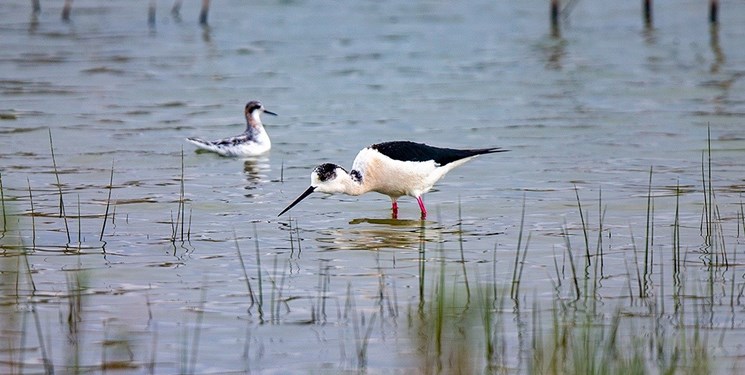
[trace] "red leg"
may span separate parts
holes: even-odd
[[[393,219],[397,219],[398,213],[398,207],[397,202],[396,200],[392,200],[392,217]]]
[[[427,212],[422,199],[421,196],[420,196],[416,198],[418,202],[421,212],[421,219],[425,219],[427,214]]]

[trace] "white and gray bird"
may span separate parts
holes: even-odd
[[[372,145],[361,150],[356,157],[349,172],[342,167],[331,163],[325,163],[318,166],[311,172],[311,186],[283,210],[278,217],[289,210],[314,191],[332,194],[339,193],[356,196],[369,192],[376,192],[389,196],[392,202],[392,217],[397,219],[398,211],[397,200],[404,195],[416,198],[421,211],[421,219],[426,218],[427,211],[422,200],[422,195],[430,190],[434,184],[450,171],[479,155],[507,151],[499,147],[474,149],[461,149],[443,148],[407,141],[391,141]]]
[[[209,141],[194,137],[185,139],[201,149],[217,153],[222,156],[239,157],[255,156],[267,152],[271,147],[271,141],[261,121],[261,114],[264,113],[277,116],[276,113],[266,110],[260,101],[251,101],[246,104],[244,112],[247,124],[246,129],[242,134],[227,138]]]

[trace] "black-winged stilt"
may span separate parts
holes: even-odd
[[[245,116],[247,124],[246,130],[242,134],[232,137],[212,141],[208,141],[194,137],[187,138],[187,140],[201,149],[211,151],[219,154],[222,156],[234,156],[238,157],[255,156],[263,153],[267,151],[271,148],[271,141],[263,126],[260,116],[263,112],[277,117],[276,113],[266,110],[259,101],[249,101],[245,107]]]
[[[426,210],[421,196],[432,188],[435,183],[451,170],[478,155],[508,151],[498,147],[475,149],[458,149],[434,147],[425,144],[406,141],[393,141],[371,145],[361,150],[356,157],[350,172],[335,164],[325,163],[316,167],[311,174],[311,186],[281,212],[278,216],[288,211],[306,197],[316,191],[332,194],[341,193],[356,196],[372,191],[389,196],[392,202],[392,217],[397,218],[398,210],[397,199],[406,194],[417,199],[421,212],[422,219],[426,218]]]

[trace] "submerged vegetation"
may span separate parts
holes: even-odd
[[[738,373],[743,352],[740,346],[745,272],[738,262],[738,243],[745,234],[745,205],[741,202],[721,205],[713,180],[710,143],[701,158],[700,214],[683,212],[681,186],[657,188],[654,168],[649,168],[644,205],[644,228],[628,223],[609,223],[601,189],[591,202],[574,186],[574,207],[569,207],[553,249],[535,249],[525,195],[519,225],[487,250],[487,261],[470,262],[464,252],[463,219],[459,217],[449,233],[441,220],[400,226],[409,239],[395,242],[418,254],[415,259],[399,260],[393,252],[392,263],[415,262],[417,272],[405,274],[417,284],[401,287],[402,279],[388,274],[378,251],[375,255],[378,266],[368,277],[377,278],[377,291],[362,293],[326,259],[320,259],[314,271],[315,285],[299,285],[298,265],[301,255],[315,249],[303,240],[306,233],[297,219],[279,223],[286,249],[266,249],[255,221],[251,235],[240,237],[245,228],[234,231],[231,254],[239,263],[234,282],[246,286],[243,294],[225,297],[206,271],[193,298],[175,296],[173,301],[151,301],[149,289],[163,287],[146,280],[129,290],[110,285],[104,273],[91,271],[90,254],[101,254],[115,273],[118,266],[106,257],[126,255],[126,248],[108,249],[107,240],[120,236],[115,222],[118,202],[111,192],[117,188],[115,163],[97,191],[104,197],[95,205],[81,200],[76,188],[66,185],[56,162],[50,131],[51,160],[55,181],[53,190],[41,189],[28,181],[26,194],[8,195],[0,173],[2,312],[2,373],[79,372],[138,369],[147,373],[210,371],[213,357],[232,355],[241,366],[231,370],[248,372],[282,366],[264,359],[284,326],[296,333],[276,340],[283,344],[296,339],[305,351],[336,352],[337,363],[306,363],[292,367],[302,372],[317,369],[384,372],[388,369],[418,369],[421,373],[638,374],[679,374]],[[178,188],[159,229],[149,233],[172,254],[183,258],[195,250],[182,150],[180,172],[172,185]],[[237,321],[220,318],[215,309],[221,298],[235,298],[243,307]],[[233,341],[217,348],[206,338],[212,330],[231,329]],[[173,303],[179,313],[168,317],[154,316],[151,308],[154,303]],[[62,280],[44,261],[48,257],[61,257]],[[682,218],[701,217],[698,227]],[[240,249],[247,237],[251,250]],[[179,263],[164,263],[162,267],[177,268]],[[442,240],[452,232],[455,241]],[[700,237],[701,243],[685,242]],[[399,354],[390,357],[392,346]]]

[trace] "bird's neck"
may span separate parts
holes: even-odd
[[[259,114],[255,112],[254,114],[250,114],[246,116],[247,124],[246,128],[245,133],[249,135],[249,138],[259,143],[265,143],[269,144],[270,140],[259,118]]]
[[[247,127],[247,131],[250,131],[252,128],[258,130],[263,131],[263,125],[260,116],[260,112],[258,111],[254,111],[246,116]]]
[[[357,177],[359,174],[359,172],[353,170],[351,174],[345,174],[343,178],[339,181],[343,184],[343,193],[348,195],[355,196],[361,195],[369,191],[370,191],[366,186],[361,178]]]

